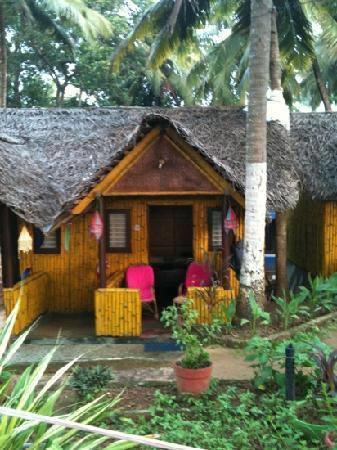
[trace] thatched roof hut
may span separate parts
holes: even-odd
[[[58,216],[68,210],[85,195],[94,184],[122,159],[125,154],[154,126],[171,127],[197,151],[240,192],[244,194],[245,162],[245,111],[241,108],[209,108],[201,107],[168,109],[133,107],[66,109],[7,109],[0,112],[1,129],[0,136],[0,201],[8,205],[27,221],[41,227],[50,227]],[[299,180],[293,164],[293,153],[283,127],[276,123],[268,123],[268,207],[279,211],[296,206],[299,194]]]
[[[337,113],[295,113],[291,115],[291,144],[296,156],[295,161],[296,169],[301,179],[303,185],[303,189],[314,199],[321,200],[337,200]]]

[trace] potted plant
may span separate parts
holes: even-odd
[[[199,313],[193,309],[193,301],[187,299],[180,307],[172,306],[166,308],[162,315],[161,320],[166,327],[171,327],[172,331],[172,337],[181,345],[184,352],[183,358],[175,363],[174,368],[177,383],[177,387],[180,392],[189,393],[196,395],[203,393],[208,389],[211,377],[212,369],[212,364],[207,351],[205,351],[204,347],[208,341],[207,336],[199,334],[194,326]]]

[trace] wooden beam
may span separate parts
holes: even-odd
[[[276,296],[282,296],[288,292],[287,265],[287,213],[277,213],[276,218],[276,284]]]
[[[105,218],[104,203],[104,198],[101,196],[98,197],[99,207],[99,212],[103,221],[104,226],[103,227],[103,232],[101,237],[99,241],[99,283],[100,288],[106,288],[106,238],[107,234]]]
[[[0,243],[1,249],[2,273],[3,287],[8,288],[13,287],[20,279],[20,274],[18,254],[18,226],[17,217],[6,205],[0,204]]]
[[[230,232],[226,233],[224,225],[227,212],[229,207],[228,200],[226,196],[224,196],[222,206],[222,284],[225,290],[230,289],[230,280],[229,267],[231,252],[230,253],[231,240],[229,234]]]

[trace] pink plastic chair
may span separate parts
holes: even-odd
[[[186,274],[186,280],[185,282],[186,288],[191,287],[203,287],[203,286],[207,287],[211,285],[212,277],[211,269],[208,264],[202,263],[192,262],[188,267]]]
[[[157,305],[155,297],[154,286],[154,272],[152,267],[148,265],[140,265],[136,266],[131,266],[127,269],[126,276],[126,283],[128,288],[133,289],[139,289],[140,299],[143,305],[151,306],[150,305],[152,302],[154,306],[154,314],[156,319],[159,318]]]
[[[212,282],[212,273],[210,267],[207,263],[203,263],[191,262],[187,269],[186,276],[184,284],[179,286],[178,296],[186,295],[187,288],[192,287],[206,287],[211,286]]]

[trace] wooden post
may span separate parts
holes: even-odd
[[[99,212],[103,221],[103,231],[102,236],[99,241],[99,271],[100,275],[99,280],[99,284],[100,288],[106,288],[106,228],[105,217],[104,204],[104,200],[102,196],[98,196],[99,208]]]
[[[224,224],[228,209],[228,200],[226,195],[223,200],[222,209],[222,284],[225,289],[230,289],[229,271],[230,249],[230,240],[228,235],[225,231]]]
[[[18,229],[17,216],[6,206],[2,204],[0,207],[0,243],[1,249],[2,273],[3,287],[8,288],[14,286],[20,279],[20,274],[18,254]]]
[[[287,217],[286,213],[277,213],[276,218],[276,284],[276,295],[281,296],[288,291],[287,266]]]

